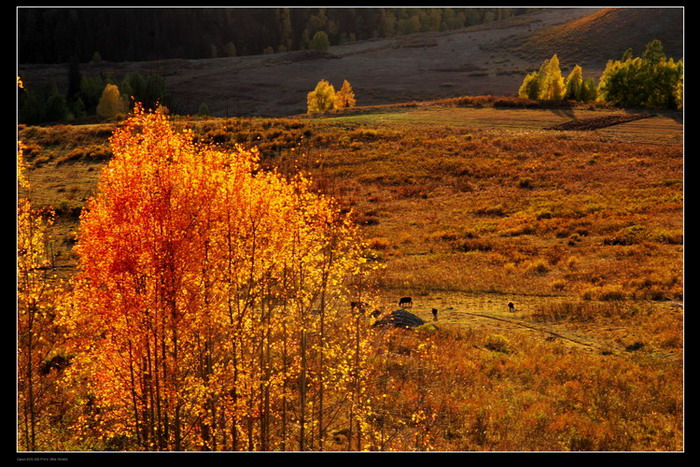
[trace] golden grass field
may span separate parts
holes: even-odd
[[[229,148],[236,144],[259,147],[263,164],[289,174],[299,169],[311,173],[318,189],[340,199],[362,227],[370,258],[383,267],[373,280],[384,311],[396,309],[399,296],[413,296],[413,313],[432,323],[431,308],[440,309],[436,326],[401,337],[410,351],[390,363],[395,391],[387,405],[399,412],[415,401],[442,410],[411,437],[395,426],[388,450],[683,450],[683,362],[684,220],[683,125],[680,113],[668,113],[592,131],[557,131],[545,129],[566,121],[626,112],[607,108],[522,108],[444,103],[380,108],[319,116],[272,119],[252,118],[174,118],[175,124],[192,129],[199,141]],[[115,123],[79,126],[20,127],[19,137],[26,145],[32,204],[52,207],[57,213],[54,244],[55,263],[67,277],[76,263],[72,249],[80,208],[93,193],[99,172],[110,156],[108,140]],[[422,384],[432,390],[412,400],[411,384]],[[430,355],[413,344],[413,339],[429,341]],[[508,311],[509,300],[516,304],[516,312]]]

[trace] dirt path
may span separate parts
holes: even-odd
[[[572,120],[546,128],[552,130],[559,130],[564,131],[568,130],[581,131],[588,131],[612,126],[641,119],[654,117],[650,114],[641,114],[635,115],[624,114],[620,115],[606,115],[606,116]]]
[[[570,333],[556,332],[543,326],[525,322],[516,318],[507,318],[500,316],[482,313],[462,312],[464,314],[475,318],[474,321],[485,320],[484,326],[493,326],[493,323],[487,323],[488,320],[493,320],[508,324],[504,325],[511,331],[533,331],[537,333],[542,334],[544,339],[552,341],[558,338],[567,345],[586,350],[592,350],[601,353],[615,353],[615,351],[604,345]]]
[[[556,345],[563,345],[569,350],[628,358],[635,354],[637,350],[644,349],[646,354],[659,358],[667,358],[673,356],[672,352],[651,351],[643,346],[639,347],[639,340],[632,323],[627,324],[623,321],[606,322],[602,319],[587,323],[547,322],[537,322],[532,319],[534,312],[544,306],[573,300],[569,297],[541,296],[508,296],[490,293],[468,293],[447,292],[413,297],[414,305],[409,311],[426,321],[445,326],[457,326],[506,335],[525,334],[532,338]],[[516,312],[510,312],[507,305],[510,300],[516,303]],[[438,309],[438,321],[434,323],[431,309]]]

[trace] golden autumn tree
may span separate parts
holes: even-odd
[[[564,79],[561,73],[560,64],[557,54],[555,54],[548,60],[544,61],[538,73],[538,77],[539,99],[553,101],[562,100],[565,94],[566,90]]]
[[[336,92],[334,87],[326,80],[321,79],[317,84],[313,91],[309,92],[307,95],[307,113],[324,112],[324,111],[333,110],[336,108]]]
[[[543,61],[538,71],[526,75],[518,91],[518,96],[522,98],[537,99],[551,101],[555,101],[562,100],[565,96],[567,89],[564,78],[561,73],[560,64],[558,57],[555,53],[551,58]]]
[[[90,201],[82,217],[77,248],[80,259],[72,318],[84,337],[83,349],[74,366],[89,375],[92,412],[85,411],[84,422],[107,443],[117,440],[124,449],[167,450],[292,450],[322,449],[327,432],[340,426],[362,426],[367,412],[362,393],[368,327],[365,315],[347,305],[359,292],[349,279],[363,275],[364,266],[355,228],[331,200],[311,191],[309,180],[300,175],[288,180],[275,172],[260,170],[257,153],[240,148],[231,154],[194,143],[191,132],[177,132],[164,114],[144,111],[137,105],[133,114],[111,138],[113,158],[101,174],[97,195]],[[355,429],[354,444],[362,446],[362,430]]]
[[[18,311],[17,315],[18,333],[18,419],[19,436],[18,445],[28,450],[35,450],[37,446],[37,426],[39,415],[36,395],[37,390],[38,368],[42,359],[38,355],[42,339],[37,332],[45,321],[45,313],[42,313],[40,299],[43,294],[43,271],[47,262],[45,247],[46,223],[39,214],[34,210],[27,197],[19,197],[18,201],[17,226],[17,275]],[[21,142],[18,149],[17,166],[18,186],[19,190],[28,190],[29,184],[26,177]]]
[[[16,323],[17,327],[17,446],[18,451],[30,451],[51,449],[58,444],[56,440],[60,435],[50,421],[60,419],[62,408],[57,396],[59,380],[57,373],[64,368],[68,361],[58,348],[60,331],[57,325],[61,297],[63,293],[63,283],[55,276],[52,266],[50,229],[55,215],[51,210],[34,208],[29,199],[31,187],[26,173],[27,169],[23,151],[24,145],[20,140],[17,150],[17,217],[16,226],[17,240],[16,275],[17,297]],[[18,75],[17,87],[24,90],[24,83]]]
[[[30,451],[53,448],[57,436],[48,420],[55,415],[59,404],[55,401],[57,378],[56,374],[68,361],[57,346],[60,342],[56,316],[60,313],[60,298],[63,292],[62,282],[57,278],[52,266],[50,230],[54,214],[51,210],[33,208],[29,200],[30,185],[27,178],[22,143],[19,143],[17,158],[18,200],[17,205],[17,326],[18,449]]]
[[[336,100],[335,107],[339,109],[350,108],[355,106],[356,102],[355,93],[354,93],[350,84],[347,80],[344,80],[342,85],[340,89],[336,94],[335,98]]]

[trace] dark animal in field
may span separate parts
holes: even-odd
[[[636,342],[632,344],[625,347],[625,350],[630,352],[639,350],[643,348],[644,347],[644,343],[640,342]]]
[[[411,308],[413,304],[412,299],[411,297],[403,297],[399,299],[398,305],[401,307],[411,306]]]
[[[509,302],[508,305],[509,311],[514,312],[515,312],[515,306],[513,302]]]
[[[438,309],[433,308],[431,311],[432,311],[433,316],[433,320],[436,321],[438,320]]]
[[[375,318],[375,319],[377,318],[381,315],[381,311],[377,309],[375,309],[375,310],[371,312],[371,317]]]

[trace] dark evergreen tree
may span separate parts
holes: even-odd
[[[80,92],[81,74],[80,72],[78,58],[76,54],[72,54],[70,59],[68,71],[68,88],[67,92],[66,97],[69,102],[74,100],[78,98]]]

